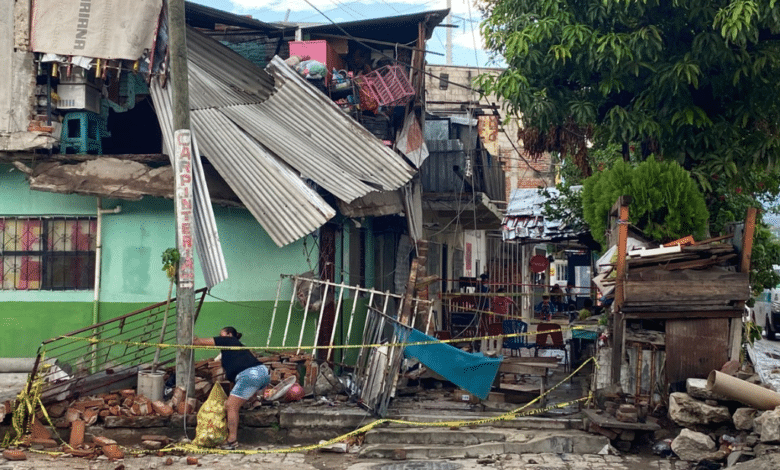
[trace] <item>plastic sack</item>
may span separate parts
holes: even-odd
[[[215,447],[225,442],[228,436],[228,429],[225,404],[227,397],[221,385],[217,383],[213,386],[208,398],[203,404],[197,414],[196,436],[191,443],[201,447]]]
[[[296,67],[297,72],[306,78],[312,79],[316,79],[325,78],[328,72],[327,67],[322,63],[315,60],[304,60],[299,63]]]

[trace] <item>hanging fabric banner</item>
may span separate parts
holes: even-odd
[[[51,0],[33,0],[31,42],[32,50],[36,52],[53,53],[71,56],[82,56],[99,58],[135,60],[142,56],[144,50],[152,48],[154,36],[162,6],[162,0],[83,0],[73,1]]]

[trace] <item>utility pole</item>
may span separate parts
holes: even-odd
[[[168,0],[169,42],[174,130],[175,154],[173,159],[174,165],[176,226],[177,246],[180,256],[177,283],[177,341],[180,345],[192,343],[194,310],[193,218],[192,165],[192,153],[188,90],[188,78],[185,9],[185,0]],[[176,360],[176,386],[183,388],[190,394],[194,393],[194,376],[193,357],[190,349],[177,349]]]
[[[446,7],[449,11],[446,20],[446,64],[451,66],[452,62],[452,52],[453,47],[452,38],[452,30],[453,26],[452,23],[451,0],[447,0]]]

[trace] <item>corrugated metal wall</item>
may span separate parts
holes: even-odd
[[[707,378],[709,373],[714,369],[719,370],[728,359],[729,333],[729,320],[725,318],[705,318],[701,319],[666,320],[666,372],[668,383],[672,385],[682,382],[689,378]]]
[[[460,140],[454,139],[453,140],[427,141],[429,156],[423,163],[420,169],[421,178],[424,192],[432,192],[436,193],[453,192],[458,193],[466,191],[467,187],[464,183],[464,178],[471,169],[471,162],[467,162],[467,158],[464,149],[463,144]]]

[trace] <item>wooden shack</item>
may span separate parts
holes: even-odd
[[[750,297],[749,272],[755,214],[751,209],[745,224],[736,233],[698,242],[688,239],[657,248],[629,251],[625,248],[627,227],[616,226],[618,252],[612,273],[604,276],[600,288],[610,290],[610,283],[614,285],[608,352],[602,351],[600,359],[605,369],[596,380],[596,389],[620,382],[625,393],[636,396],[638,402],[655,402],[659,396],[683,389],[688,378],[706,378],[713,369],[720,369],[728,360],[739,360],[742,337],[742,319],[745,303]],[[613,209],[616,219],[621,201]]]

